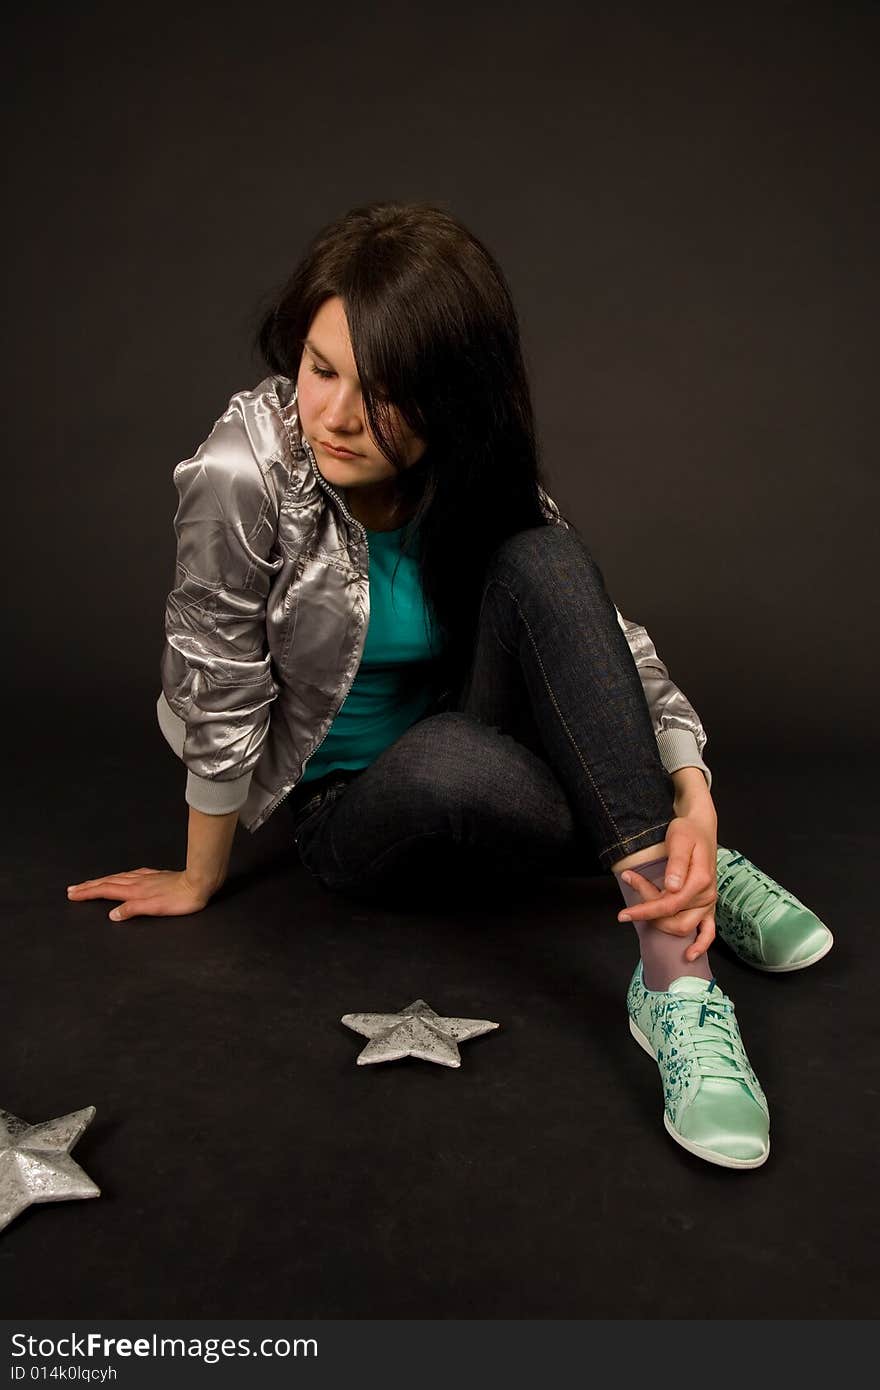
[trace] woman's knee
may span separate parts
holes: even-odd
[[[417,723],[384,755],[398,759],[389,766],[398,805],[407,808],[408,821],[466,844],[476,833],[491,840],[509,833],[514,838],[552,806],[551,819],[562,831],[570,822],[570,810],[562,788],[545,761],[501,727],[485,723],[461,711],[445,711]]]
[[[517,803],[526,771],[532,772],[532,755],[499,727],[486,724],[460,711],[445,711],[419,721],[382,754],[384,783],[392,802],[410,830],[416,827],[464,843],[475,825],[504,823],[510,812],[511,802]],[[523,759],[529,759],[529,769],[522,769]]]
[[[479,781],[479,769],[483,766],[499,733],[461,711],[447,710],[421,719],[382,754],[384,773],[393,779],[396,789],[404,791],[423,809],[429,805],[447,807],[461,798]]]
[[[516,577],[537,578],[544,582],[553,579],[562,582],[566,574],[577,572],[580,581],[592,582],[601,586],[603,582],[601,572],[582,536],[572,527],[563,526],[557,523],[521,530],[510,535],[496,549],[489,565],[489,576],[497,578]]]
[[[486,766],[487,748],[492,731],[461,712],[445,711],[419,720],[380,754],[372,766],[344,792],[326,825],[316,862],[320,861],[320,877],[326,888],[362,894],[405,872],[425,876],[430,866],[443,861],[451,846],[462,843],[480,791],[480,768]]]

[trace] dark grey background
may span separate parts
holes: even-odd
[[[698,707],[713,741],[858,743],[874,735],[874,684],[867,679],[876,625],[877,246],[877,10],[871,5],[704,7],[551,3],[518,8],[500,4],[149,7],[82,5],[67,13],[39,8],[15,23],[12,247],[6,430],[10,472],[21,493],[10,537],[14,680],[39,711],[63,693],[152,720],[165,598],[173,573],[174,464],[194,451],[232,394],[265,374],[248,348],[260,306],[320,225],[357,203],[381,197],[441,200],[488,242],[508,274],[521,315],[551,490],[591,543],[621,611],[647,624],[674,677]]]
[[[3,1313],[29,1318],[870,1318],[877,1309],[875,836],[873,657],[876,627],[877,20],[870,6],[587,7],[549,3],[526,6],[189,6],[32,8],[10,28],[13,195],[8,231],[7,473],[15,488],[6,579],[15,657],[8,665],[4,760],[13,784],[4,834],[4,955],[0,964],[0,1106],[33,1123],[93,1104],[98,1114],[73,1154],[102,1190],[101,1200],[30,1208],[0,1238]],[[204,914],[110,924],[108,900],[69,904],[63,885],[141,865],[181,867],[186,842],[185,772],[155,726],[164,601],[173,573],[174,466],[201,443],[231,394],[263,375],[248,347],[260,306],[322,223],[377,196],[442,200],[488,242],[507,271],[521,312],[552,493],[591,542],[621,610],[643,621],[708,727],[720,836],[805,900],[835,931],[835,950],[809,971],[766,977],[713,946],[713,959],[772,1107],[771,1160],[758,1173],[730,1173],[690,1157],[663,1133],[657,1070],[627,1034],[624,994],[637,951],[611,880],[539,879],[527,890],[480,882],[447,907],[429,885],[411,910],[369,909],[323,890],[297,861],[286,815],[235,841],[231,876]],[[442,1014],[499,1020],[499,1033],[466,1045],[459,1072],[419,1062],[357,1068],[358,1040],[337,1021],[348,1011],[398,1009],[419,996]]]

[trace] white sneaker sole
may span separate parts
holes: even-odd
[[[681,1146],[694,1155],[710,1163],[730,1169],[751,1169],[764,1165],[769,1155],[769,1139],[765,1152],[756,1159],[738,1159],[721,1154],[698,1145],[687,1139],[675,1130],[664,1107],[664,1126],[671,1137]],[[648,1039],[629,1016],[629,1026],[633,1037],[646,1053],[656,1062],[656,1054]]]
[[[774,966],[756,962],[738,952],[733,946],[726,942],[723,936],[719,933],[719,939],[724,942],[738,959],[755,969],[764,973],[789,973],[809,967],[825,957],[830,951],[834,943],[833,935],[829,932],[827,941],[820,949],[810,956],[802,960],[789,964]]]

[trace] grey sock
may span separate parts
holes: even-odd
[[[713,976],[707,953],[690,962],[684,954],[696,938],[696,931],[688,938],[677,937],[661,931],[649,922],[633,922],[639,938],[644,982],[647,989],[657,991],[668,990],[671,981],[684,975],[710,980]],[[662,889],[668,858],[664,857],[657,860],[631,866],[633,871],[639,873]],[[627,907],[643,902],[639,892],[622,881],[618,872],[614,873]]]

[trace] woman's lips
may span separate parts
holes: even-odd
[[[320,441],[324,448],[338,457],[343,458],[353,458],[361,456],[353,451],[343,448],[336,447],[327,441]]]

